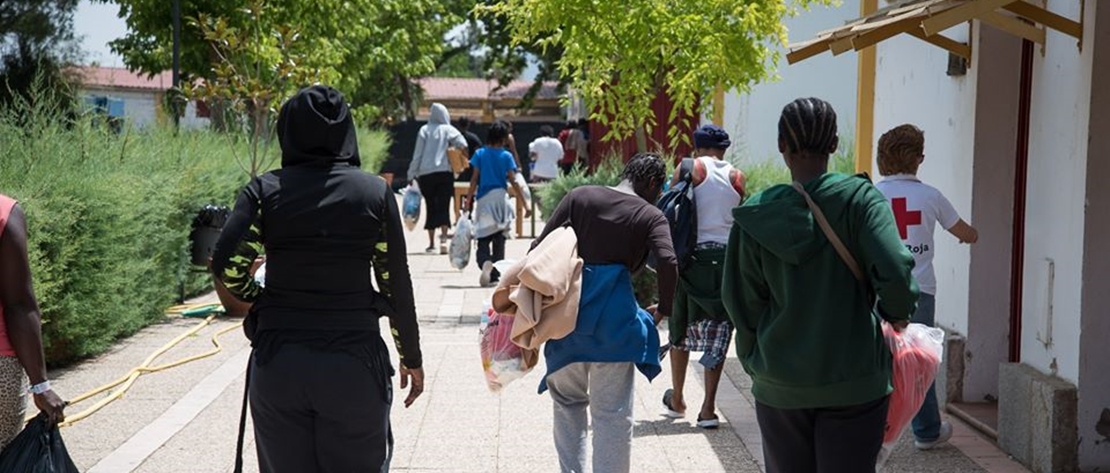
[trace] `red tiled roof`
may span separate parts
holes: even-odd
[[[419,81],[424,91],[425,100],[429,102],[439,100],[453,99],[460,100],[481,100],[489,98],[501,98],[518,99],[523,98],[525,94],[534,83],[533,81],[523,80],[512,81],[501,89],[497,89],[498,83],[492,80],[459,78],[424,78]],[[541,99],[558,99],[560,95],[557,90],[557,82],[544,82],[536,98]]]
[[[76,72],[81,77],[80,83],[87,86],[133,89],[157,91],[164,91],[172,88],[172,72],[167,71],[148,78],[147,74],[130,72],[126,68],[104,67],[79,67]]]

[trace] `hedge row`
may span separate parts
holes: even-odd
[[[209,203],[229,205],[246,177],[230,156],[230,142],[221,136],[192,132],[173,133],[166,130],[132,131],[117,135],[90,120],[61,120],[49,111],[23,106],[0,113],[0,192],[18,199],[28,216],[29,250],[36,293],[43,313],[47,358],[54,364],[103,352],[113,341],[161,318],[165,308],[185,293],[194,294],[208,285],[205,274],[187,266],[188,237],[192,220],[202,206]]]
[[[36,293],[43,313],[47,359],[52,363],[64,363],[104,351],[116,340],[162,318],[165,309],[184,295],[193,295],[210,290],[210,280],[202,268],[189,265],[189,235],[195,214],[206,204],[232,205],[236,194],[249,178],[232,157],[232,145],[245,154],[246,144],[232,137],[204,131],[180,132],[160,128],[115,134],[91,117],[73,119],[36,105],[18,104],[0,112],[0,192],[18,199],[28,215],[30,256]],[[369,143],[383,139],[378,132],[361,141]],[[386,149],[379,144],[373,152]]]

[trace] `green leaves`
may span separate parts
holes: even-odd
[[[272,76],[294,74],[293,69],[307,71],[300,74],[329,83],[345,93],[354,108],[367,107],[359,116],[397,113],[399,109],[412,105],[402,103],[403,85],[412,86],[412,78],[431,74],[445,47],[444,37],[449,30],[460,23],[476,0],[269,0],[265,1],[182,0],[182,17],[195,21],[194,27],[184,28],[182,34],[182,72],[187,81],[195,79],[215,80],[214,66],[226,60],[213,52],[212,45],[229,50],[258,49],[253,54],[267,65]],[[154,74],[170,69],[172,47],[171,2],[167,0],[95,0],[118,4],[129,28],[128,36],[112,43],[113,50],[122,55],[129,68]],[[284,54],[290,48],[298,49],[292,54]],[[264,37],[255,36],[260,30]]]
[[[764,0],[630,0],[621,2],[586,0],[502,0],[497,3],[478,7],[477,12],[486,17],[508,20],[514,43],[535,45],[540,48],[563,48],[557,69],[594,109],[593,117],[612,128],[608,138],[629,137],[635,130],[656,123],[650,104],[658,91],[665,91],[675,103],[677,111],[696,115],[710,107],[709,94],[717,85],[746,92],[754,84],[772,77],[778,60],[778,47],[786,43],[786,31],[781,19],[794,13],[796,5],[807,6],[812,3],[830,4],[830,0]],[[674,127],[671,140],[679,138]],[[677,113],[664,119],[676,119]]]

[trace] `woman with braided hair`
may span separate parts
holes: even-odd
[[[913,259],[903,245],[887,201],[865,175],[849,176],[828,173],[828,161],[838,144],[835,110],[827,102],[813,98],[798,99],[784,107],[779,123],[779,147],[795,185],[778,185],[755,195],[733,211],[734,220],[724,262],[723,303],[737,331],[737,355],[751,377],[768,472],[873,472],[884,434],[891,383],[891,357],[879,323],[884,320],[901,330],[914,312],[919,292],[911,274]],[[840,241],[851,256],[838,254],[835,241]],[[819,222],[822,215],[827,219],[827,231]]]
[[[658,356],[659,338],[652,315],[637,306],[631,283],[631,274],[644,269],[649,252],[655,256],[659,296],[659,316],[671,309],[677,276],[676,261],[667,220],[653,202],[658,198],[666,176],[665,164],[657,154],[641,153],[631,158],[622,175],[622,182],[615,187],[584,186],[574,189],[564,197],[546,224],[544,232],[534,246],[560,227],[569,226],[574,230],[578,244],[577,250],[584,263],[581,280],[581,295],[574,332],[564,338],[547,341],[544,352],[548,370],[541,382],[540,392],[550,389],[554,407],[554,438],[562,472],[587,472],[586,439],[591,419],[593,434],[593,471],[599,473],[625,473],[629,471],[633,428],[634,380],[637,369],[650,380],[661,372]]]

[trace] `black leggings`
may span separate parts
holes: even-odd
[[[490,261],[495,263],[504,259],[506,238],[503,232],[498,232],[490,236],[478,239],[477,258],[477,262],[480,268],[485,261]],[[499,274],[495,269],[492,274],[492,280],[497,281]]]
[[[438,172],[418,177],[418,182],[427,207],[425,229],[430,230],[451,225],[450,212],[450,204],[454,194],[454,175],[449,172]]]
[[[767,473],[791,472],[836,473],[853,473],[874,472],[878,455],[882,446],[889,401],[889,395],[862,405],[834,408],[794,409],[779,409],[757,402],[756,409],[757,418],[762,434]]]
[[[252,357],[252,377],[249,393],[260,471],[264,473],[365,472],[380,472],[388,462],[391,443],[389,415],[392,398],[392,388],[388,355],[383,342],[378,351],[384,352],[375,359],[364,359],[345,352],[324,351],[295,344],[285,344],[263,365]]]

